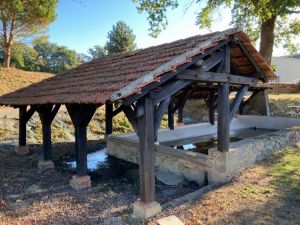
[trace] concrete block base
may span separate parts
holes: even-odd
[[[91,187],[91,183],[90,176],[86,175],[88,176],[79,176],[75,175],[75,177],[74,175],[70,181],[70,186],[75,189],[78,190],[80,190],[86,188]]]
[[[29,147],[27,146],[19,146],[15,147],[15,152],[21,155],[24,155],[29,153]]]
[[[161,207],[159,203],[155,201],[153,202],[147,203],[147,204],[142,202],[138,200],[138,201],[135,202],[133,208],[133,216],[142,219],[147,219],[154,216],[159,213],[160,213],[162,208]]]
[[[42,160],[38,161],[38,169],[42,171],[44,171],[54,169],[54,163],[50,160]]]

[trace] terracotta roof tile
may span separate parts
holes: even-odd
[[[109,99],[115,100],[114,95],[121,90],[125,90],[127,96],[137,91],[142,87],[158,79],[157,77],[162,76],[169,71],[176,70],[177,66],[187,63],[194,55],[200,54],[218,44],[218,42],[232,36],[242,41],[263,72],[271,79],[276,78],[271,69],[265,62],[252,45],[249,38],[245,33],[235,30],[227,30],[227,31],[195,36],[169,43],[125,53],[112,54],[106,57],[89,62],[67,71],[54,77],[49,78],[35,84],[0,97],[0,104],[17,106],[20,105],[57,103],[64,104],[71,103],[94,104],[103,104]],[[231,49],[231,53],[232,61],[241,73],[253,72],[254,69],[239,49]],[[135,88],[132,89],[126,89],[129,84]]]

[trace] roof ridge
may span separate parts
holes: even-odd
[[[151,71],[146,73],[137,79],[133,81],[118,91],[113,93],[110,98],[110,101],[114,101],[121,98],[125,97],[130,94],[134,93],[136,89],[140,86],[145,83],[150,83],[154,81],[156,77],[164,73],[171,71],[171,69],[177,66],[179,60],[183,63],[181,64],[185,63],[190,60],[190,58],[197,54],[198,54],[204,49],[212,44],[216,41],[232,34],[237,33],[242,31],[238,28],[231,28],[220,32],[214,32],[216,33],[209,38],[210,39],[205,40],[192,49],[182,54],[177,56],[172,60],[168,62],[163,64],[155,69]]]

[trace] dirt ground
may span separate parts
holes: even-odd
[[[0,224],[7,225],[19,224],[23,225],[40,224],[126,224],[146,224],[153,225],[157,219],[170,215],[177,215],[186,225],[205,224],[300,224],[300,148],[288,148],[256,166],[245,171],[228,184],[206,194],[200,199],[192,203],[166,209],[156,217],[148,221],[141,221],[131,218],[132,204],[138,197],[138,183],[126,181],[126,176],[118,181],[111,179],[92,180],[93,184],[92,188],[80,191],[72,190],[69,185],[69,180],[73,174],[57,166],[56,170],[42,173],[38,171],[36,166],[39,147],[32,146],[34,153],[23,156],[18,155],[10,149],[1,149],[0,154],[0,194]],[[63,151],[63,147],[57,150]]]

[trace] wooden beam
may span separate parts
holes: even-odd
[[[214,125],[215,123],[215,110],[216,96],[214,91],[210,91],[208,104],[209,110],[209,121],[211,125]]]
[[[138,135],[138,122],[136,116],[136,114],[133,108],[132,107],[134,106],[125,106],[123,109],[124,112],[128,120],[131,124],[133,128],[137,135]]]
[[[205,72],[203,72],[191,70],[186,70],[177,76],[177,79],[183,80],[198,81],[206,82],[221,83],[228,82],[232,84],[240,84],[255,85],[258,81],[258,80],[254,78],[246,77],[239,75],[233,75],[226,73]]]
[[[170,102],[171,97],[169,97],[158,104],[160,105],[155,110],[154,127],[154,133],[155,141],[157,140],[157,136],[164,113],[166,112]]]
[[[150,97],[146,97],[143,102],[145,109],[143,116],[138,119],[139,144],[138,146],[139,152],[139,163],[140,185],[140,198],[143,203],[149,203],[155,201],[155,176],[154,172],[155,168],[155,164],[154,141],[154,105],[152,100]]]
[[[191,60],[190,62],[184,64],[177,67],[176,71],[172,72],[170,72],[160,77],[160,79],[158,82],[154,82],[147,85],[143,87],[140,93],[131,95],[125,99],[125,100],[124,104],[128,106],[135,102],[139,99],[146,95],[152,90],[153,90],[173,78],[178,74],[197,62],[198,61],[213,53],[217,50],[219,50],[222,46],[226,45],[229,41],[233,41],[232,40],[231,36],[229,38],[223,41],[221,41],[216,45],[207,50],[206,50],[204,54],[195,55]]]
[[[112,134],[113,128],[113,104],[109,101],[105,103],[105,134],[108,135]]]
[[[218,150],[221,151],[225,152],[229,151],[230,135],[230,107],[229,98],[230,86],[228,82],[223,83],[219,84],[218,89],[218,125],[217,129],[218,139]],[[226,73],[230,73],[230,50],[228,44],[225,48],[225,53],[224,70]]]
[[[235,41],[240,49],[246,57],[250,63],[255,69],[259,74],[260,75],[255,77],[260,78],[264,81],[266,81],[267,80],[265,75],[259,67],[255,61],[249,53],[247,49],[245,47],[243,43],[239,40],[235,40]]]
[[[54,106],[51,104],[47,105],[41,105],[36,107],[36,111],[38,112],[42,125],[43,143],[43,152],[42,159],[47,161],[52,159],[52,149],[51,130],[51,125],[60,107],[60,104],[58,104]]]
[[[169,104],[168,109],[168,126],[170,130],[174,130],[174,114],[173,110],[174,104],[172,100]]]
[[[218,96],[218,130],[217,128],[218,134],[218,150],[220,151],[224,151],[224,152],[229,150],[230,132],[229,134],[230,128],[229,106],[229,83],[223,83],[219,85]]]
[[[75,129],[76,158],[77,170],[77,175],[80,176],[86,176],[87,174],[87,152],[86,148],[87,138],[87,127],[95,112],[98,106],[99,105],[87,105],[73,104],[70,104],[66,105],[67,109],[72,121]]]
[[[31,106],[29,110],[27,110],[27,106],[23,106],[19,107],[19,146],[26,146],[26,129],[27,123],[30,119],[34,113],[35,112],[35,108]]]
[[[174,94],[181,90],[190,84],[191,84],[191,81],[183,80],[177,80],[173,82],[172,82],[166,86],[161,89],[162,90],[154,92],[156,91],[151,92],[151,96],[154,100],[154,104],[158,104],[158,103],[163,101],[163,100],[168,98]]]
[[[203,60],[202,67],[201,65],[203,71],[207,71],[211,69],[218,64],[224,60],[224,54],[223,52],[219,52],[215,54],[210,57],[204,61]]]
[[[244,96],[248,90],[249,88],[249,86],[247,85],[243,85],[236,94],[235,98],[231,104],[230,107],[230,121],[232,121],[232,120],[234,116],[234,115],[238,109],[241,104],[243,100]]]

